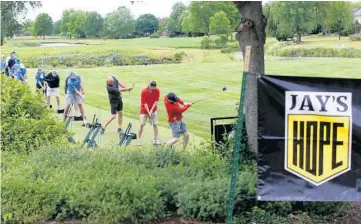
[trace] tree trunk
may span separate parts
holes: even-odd
[[[339,32],[339,40],[341,40],[341,34]]]
[[[248,145],[250,150],[257,152],[258,146],[258,113],[257,109],[258,105],[257,98],[257,75],[262,75],[265,73],[264,58],[264,46],[266,38],[266,34],[265,29],[267,24],[267,20],[262,11],[262,1],[253,1],[251,2],[234,2],[239,10],[242,17],[242,21],[237,30],[237,39],[241,48],[243,59],[245,56],[245,52],[246,46],[251,46],[250,62],[249,67],[249,74],[247,81],[245,104],[246,124],[246,128],[248,139]]]

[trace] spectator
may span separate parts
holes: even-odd
[[[26,74],[27,72],[27,71],[24,65],[22,64],[20,64],[20,68],[18,70],[16,74],[16,79],[20,81],[24,84],[28,82],[26,80],[27,78]]]
[[[6,60],[4,55],[2,55],[0,62],[1,74],[4,74],[5,72],[6,64]]]
[[[46,88],[46,84],[44,80],[45,73],[42,69],[42,68],[39,67],[37,70],[37,72],[35,76],[36,84],[36,88],[39,92],[41,88],[42,89],[42,93],[44,96],[44,101],[46,104],[46,97],[45,92]]]

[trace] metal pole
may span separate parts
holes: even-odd
[[[239,168],[240,146],[241,139],[241,135],[243,128],[244,115],[243,112],[245,97],[246,89],[246,85],[249,68],[250,55],[251,51],[251,46],[247,46],[246,49],[244,61],[244,70],[242,80],[242,84],[238,116],[236,132],[235,142],[232,161],[232,172],[231,177],[229,197],[227,209],[227,218],[226,223],[231,224],[232,222],[234,203],[235,191],[237,179],[237,173]]]

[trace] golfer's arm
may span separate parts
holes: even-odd
[[[145,103],[144,106],[146,110],[148,113],[149,115],[150,113],[150,111],[147,103]]]
[[[119,81],[118,80],[118,85],[122,88],[128,88],[124,85],[126,84],[124,84]]]
[[[155,101],[153,104],[153,105],[150,111],[153,111],[158,102],[159,101]]]
[[[80,87],[82,94],[86,94],[84,92],[84,88],[82,83],[80,83]]]
[[[82,93],[80,92],[75,88],[75,92],[81,97],[82,97]]]

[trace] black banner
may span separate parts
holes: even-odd
[[[259,129],[258,140],[258,179],[257,194],[259,200],[272,201],[361,201],[361,79],[310,78],[302,77],[274,76],[263,76],[258,79],[258,125]]]

